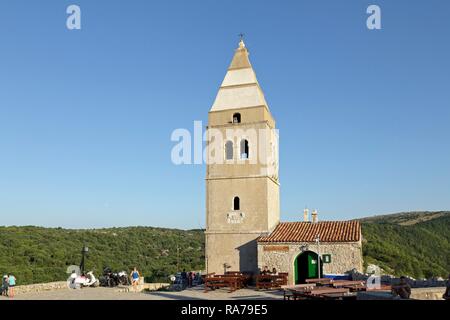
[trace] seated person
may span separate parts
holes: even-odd
[[[263,271],[261,271],[261,275],[270,275],[270,271],[268,267],[269,266],[265,266],[263,269]]]
[[[395,297],[399,296],[402,299],[409,299],[411,294],[411,289],[410,285],[406,282],[406,277],[402,276],[401,278],[400,276],[400,284],[398,285],[392,286],[392,293],[394,296]]]
[[[273,267],[272,272],[271,274],[274,275],[278,275],[278,273],[275,267],[274,269]]]
[[[271,274],[270,269],[267,267],[269,266],[265,266],[263,270],[262,272],[261,270],[261,275],[266,276],[270,276]],[[260,278],[260,282],[270,282],[272,281],[271,277],[265,277],[261,279]]]

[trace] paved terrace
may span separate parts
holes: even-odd
[[[253,288],[246,288],[235,291],[231,293],[226,288],[205,292],[203,286],[194,287],[181,291],[147,291],[131,292],[129,287],[106,288],[102,287],[94,288],[72,289],[67,288],[65,282],[60,283],[42,284],[18,287],[19,291],[14,298],[14,300],[278,300],[283,299],[283,292],[280,290],[268,290],[258,291]],[[445,287],[432,287],[428,288],[413,288],[411,298],[422,300],[441,300],[442,296],[445,291]],[[378,292],[360,292],[357,299],[366,300],[388,300],[393,299],[389,292],[382,291]],[[151,287],[161,287],[162,284],[145,284]],[[8,297],[0,296],[0,300],[8,300]]]
[[[244,289],[238,290],[230,294],[227,289],[219,289],[205,293],[202,286],[198,287],[190,288],[183,291],[177,292],[158,291],[152,292],[126,292],[113,288],[105,288],[101,287],[95,288],[71,289],[61,289],[48,291],[23,293],[15,296],[13,300],[246,300],[276,300],[283,299],[283,293],[277,290],[269,291],[258,291],[251,289]],[[7,300],[7,297],[0,297],[0,300]]]

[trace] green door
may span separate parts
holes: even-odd
[[[308,252],[308,278],[316,278],[318,277],[317,266],[317,255],[311,252]]]
[[[306,279],[313,278],[318,278],[318,255],[314,252],[310,251],[306,251],[298,255],[294,262],[294,274],[295,284],[304,283]]]

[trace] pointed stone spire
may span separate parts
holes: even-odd
[[[235,54],[231,63],[228,69],[229,70],[247,68],[252,68],[251,64],[249,60],[249,53],[247,49],[243,40],[242,38],[239,43],[239,47],[236,49]]]
[[[241,37],[238,47],[235,51],[233,58],[211,109],[211,111],[218,111],[231,109],[235,109],[259,106],[264,106],[268,107],[261,89],[257,80],[256,76],[249,59],[249,53],[242,38]]]

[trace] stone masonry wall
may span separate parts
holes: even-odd
[[[261,270],[265,265],[271,269],[275,267],[278,272],[289,272],[289,283],[294,284],[294,265],[295,259],[303,250],[317,252],[317,243],[277,243],[273,244],[269,243],[258,243],[258,266]],[[349,273],[354,269],[361,272],[363,268],[362,248],[360,242],[352,242],[348,243],[320,243],[320,254],[331,254],[331,263],[323,263],[323,269],[324,274],[342,274]]]
[[[15,287],[15,294],[33,293],[38,293],[44,291],[54,290],[67,289],[67,282],[65,281],[62,281],[58,282],[44,283],[38,284],[24,285],[20,285]]]

